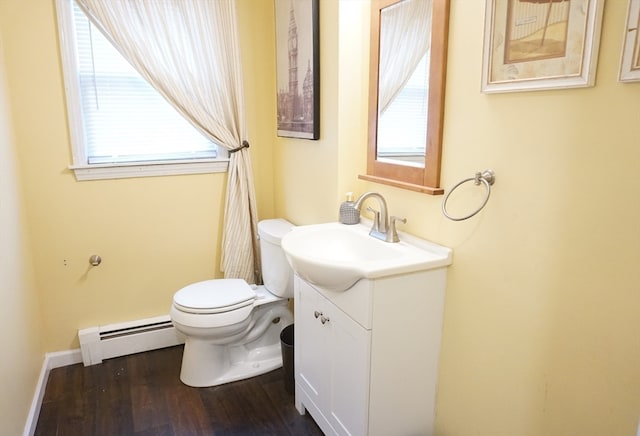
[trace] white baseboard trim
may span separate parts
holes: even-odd
[[[46,353],[45,358],[49,360],[48,367],[52,369],[60,367],[67,366],[83,362],[82,358],[82,354],[80,349],[75,349],[57,352]]]
[[[42,366],[29,412],[23,433],[23,436],[33,436],[35,432],[40,411],[50,371],[52,369],[73,364],[82,363],[82,355],[80,349],[74,349],[65,351],[49,353],[45,354]]]

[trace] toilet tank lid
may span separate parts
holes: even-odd
[[[272,219],[260,221],[258,224],[258,233],[261,239],[263,239],[274,244],[280,245],[281,239],[296,226],[284,219],[278,218],[280,219]]]
[[[252,301],[256,298],[256,293],[243,279],[214,279],[191,284],[177,291],[174,296],[174,302],[180,306],[193,309],[203,309],[222,308],[236,305],[240,303]]]

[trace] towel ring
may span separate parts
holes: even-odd
[[[467,178],[454,185],[444,199],[442,205],[442,211],[445,216],[451,220],[456,221],[460,221],[468,219],[472,217],[482,210],[487,203],[489,199],[491,191],[491,185],[493,185],[495,181],[495,174],[492,170],[488,169],[482,172],[477,172],[474,177]],[[461,185],[472,180],[476,186],[482,184],[486,187],[486,196],[478,209],[468,215],[461,217],[452,217],[447,211],[446,207],[449,197],[453,191]]]

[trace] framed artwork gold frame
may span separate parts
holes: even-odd
[[[640,33],[639,29],[640,23],[640,0],[630,0],[629,3],[623,46],[619,76],[619,80],[623,82],[640,81]]]
[[[604,0],[486,0],[482,91],[486,93],[511,92],[594,86]]]

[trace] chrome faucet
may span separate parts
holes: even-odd
[[[370,207],[366,209],[374,214],[374,218],[372,227],[369,233],[372,237],[388,242],[399,242],[399,238],[396,229],[396,221],[400,221],[406,224],[406,219],[392,216],[389,220],[386,200],[384,198],[381,194],[374,192],[367,192],[359,197],[354,204],[353,207],[360,212],[364,201],[372,197],[377,199],[380,211],[378,211]]]

